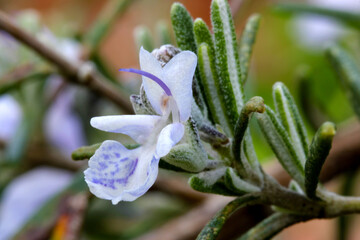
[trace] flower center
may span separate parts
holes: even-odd
[[[131,68],[127,69],[119,69],[119,71],[130,72],[138,74],[147,77],[152,80],[156,82],[164,91],[166,95],[162,97],[161,108],[162,106],[162,111],[165,117],[165,118],[169,117],[170,113],[172,113],[172,116],[173,122],[180,122],[180,117],[179,110],[176,103],[168,86],[160,79],[154,75],[145,71],[140,70]]]

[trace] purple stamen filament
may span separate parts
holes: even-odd
[[[146,77],[156,82],[165,92],[168,96],[172,96],[172,94],[168,86],[160,79],[154,75],[150,73],[141,70],[130,68],[128,69],[119,69],[119,71],[128,72],[130,72],[138,74]]]

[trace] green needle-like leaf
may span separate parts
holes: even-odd
[[[186,172],[199,172],[205,169],[206,163],[204,156],[200,157],[199,151],[198,153],[190,144],[181,144],[176,146],[171,149],[171,150],[167,155],[162,158],[162,160],[171,165],[184,170]],[[203,155],[205,154],[200,154]]]
[[[203,122],[200,122],[196,121],[198,129],[199,129],[199,133],[201,140],[202,140],[209,143],[214,147],[224,146],[225,145],[229,144],[230,141],[228,137],[223,133],[219,131],[212,126]]]
[[[263,172],[255,151],[252,140],[251,136],[250,129],[248,128],[244,135],[243,140],[241,146],[241,161],[247,164],[244,166],[250,169],[245,171],[249,174],[248,178],[249,177],[252,181],[253,179],[257,184],[262,185],[263,181]],[[250,175],[249,173],[253,173],[253,170],[256,175],[257,176]]]
[[[266,240],[271,239],[278,233],[287,227],[292,225],[298,222],[304,221],[308,219],[308,217],[299,215],[285,213],[277,212],[262,221],[254,227],[252,228],[240,238],[238,239],[241,240]]]
[[[155,48],[153,38],[149,29],[145,26],[138,26],[134,31],[134,36],[136,44],[138,49],[140,49],[141,46],[148,51],[150,51],[150,52]]]
[[[205,22],[200,18],[196,18],[194,22],[194,31],[196,42],[198,47],[203,43],[205,43],[209,46],[210,50],[214,53],[215,52],[213,38],[209,29]]]
[[[100,147],[101,143],[97,143],[90,146],[84,146],[77,149],[74,152],[73,151],[71,156],[73,160],[82,160],[89,159],[94,155],[96,150]]]
[[[299,160],[291,140],[289,136],[284,127],[271,109],[270,107],[266,106],[266,112],[263,114],[256,114],[257,119],[259,123],[261,129],[267,141],[271,147],[280,162],[286,171],[302,186],[304,186],[304,168],[300,160]]]
[[[282,124],[285,128],[291,139],[298,158],[304,166],[307,157],[308,151],[308,143],[306,130],[294,100],[292,96],[286,86],[280,82],[276,82],[273,87],[273,97],[277,112]]]
[[[322,167],[329,152],[331,148],[333,138],[336,132],[334,123],[329,122],[325,122],[319,129],[314,137],[310,147],[310,152],[309,157],[306,162],[305,169],[305,188],[307,196],[311,198],[316,198],[316,191],[318,183],[320,172]]]
[[[171,44],[173,43],[170,32],[168,28],[168,25],[163,21],[158,21],[156,25],[156,31],[159,39],[160,45]]]
[[[195,53],[197,52],[197,50],[194,33],[193,28],[193,20],[191,16],[185,7],[180,3],[174,3],[171,8],[171,13],[170,11],[173,29],[175,34],[176,40],[178,47],[182,50],[189,50]]]
[[[259,198],[259,196],[250,194],[238,198],[229,203],[213,217],[211,221],[205,226],[196,239],[197,240],[216,240],[222,228],[231,215],[239,209],[248,205],[252,205],[257,203]]]
[[[227,188],[241,195],[246,193],[257,192],[261,191],[262,190],[258,187],[242,179],[236,174],[234,169],[232,168],[227,168],[224,178]]]
[[[260,113],[264,113],[265,109],[264,100],[260,97],[253,97],[245,104],[242,110],[238,120],[235,128],[235,132],[232,149],[234,155],[235,161],[236,161],[241,164],[242,168],[246,168],[246,164],[244,161],[245,159],[240,157],[241,151],[240,153],[241,144],[243,141],[244,136],[248,128],[248,125],[251,114],[255,112]],[[248,140],[251,141],[251,139]]]
[[[199,46],[198,57],[198,66],[203,82],[205,97],[207,101],[212,118],[214,122],[221,125],[225,132],[227,134],[231,136],[232,132],[232,127],[229,123],[225,117],[226,113],[226,106],[223,101],[220,101],[221,96],[221,92],[217,91],[221,88],[221,86],[216,70],[215,61],[215,57],[213,52],[207,43],[203,43]]]
[[[345,11],[333,9],[310,5],[304,4],[286,3],[282,3],[277,5],[276,4],[275,10],[283,12],[297,13],[310,14],[322,15],[323,16],[330,17],[343,22],[357,28],[360,28],[360,15],[356,12]]]
[[[302,188],[301,187],[296,181],[292,180],[291,180],[289,184],[289,189],[290,189],[300,194],[305,195],[305,194]]]
[[[112,25],[118,17],[122,15],[130,4],[136,1],[131,0],[113,0],[108,2],[104,9],[99,16],[99,18],[95,20],[93,25],[88,33],[84,37],[84,39],[91,52],[91,53],[96,52],[102,41],[106,35],[109,31]]]
[[[0,81],[0,94],[3,94],[8,92],[17,88],[21,85],[25,83],[27,83],[31,81],[45,81],[50,74],[50,72],[46,70],[45,71],[33,72],[28,74],[28,75],[20,77],[21,78],[14,78],[8,79],[2,78]]]
[[[208,171],[202,172],[196,175],[193,175],[189,180],[189,185],[195,190],[206,193],[211,193],[229,196],[234,196],[237,194],[232,191],[228,189],[227,188],[224,182],[223,178],[225,174],[226,168],[219,168],[219,169]]]
[[[241,77],[241,81],[243,84],[246,82],[248,75],[249,71],[249,67],[252,53],[254,44],[256,40],[256,37],[258,30],[260,22],[260,15],[256,14],[254,14],[249,18],[247,22],[244,30],[241,36],[240,43],[239,48],[240,46],[239,55],[240,61]]]
[[[338,76],[341,80],[345,89],[348,94],[350,103],[352,104],[354,110],[358,117],[360,117],[360,71],[358,66],[352,57],[343,49],[339,46],[333,46],[327,49],[327,54]]]
[[[217,70],[219,75],[221,88],[219,90],[222,104],[226,107],[226,117],[230,125],[231,126],[235,126],[239,113],[243,105],[244,98],[241,81],[241,77],[238,51],[234,29],[234,27],[228,3],[226,0],[213,0],[211,7],[211,18],[214,34],[216,58]]]
[[[95,154],[96,150],[100,147],[102,143],[98,143],[88,146],[84,146],[79,148],[72,152],[72,156],[71,154],[72,159],[76,161],[81,160],[85,160],[89,159]],[[129,145],[124,146],[129,149],[134,149],[140,146],[139,144],[133,144]]]

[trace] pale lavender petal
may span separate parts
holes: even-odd
[[[161,118],[160,116],[150,115],[116,115],[112,116],[95,117],[91,119],[91,126],[98,129],[105,131],[125,134],[129,136],[139,143],[144,143],[152,132],[155,126]]]
[[[22,111],[21,107],[18,103],[11,95],[8,94],[0,96],[0,139],[5,141],[9,141],[13,136],[15,134],[16,130],[18,127],[22,118]]]
[[[156,147],[156,157],[160,158],[168,154],[173,146],[177,144],[182,138],[184,134],[184,125],[181,123],[175,123],[167,125],[165,128],[163,128],[159,135]]]
[[[47,27],[41,29],[41,31],[37,33],[37,38],[43,43],[57,52],[68,60],[75,64],[80,62],[79,61],[81,56],[82,51],[81,47],[79,43],[71,39],[64,38],[60,38],[54,35]]]
[[[75,95],[75,89],[67,89],[59,96],[47,112],[44,123],[45,133],[46,136],[52,144],[64,152],[68,156],[77,148],[86,144],[85,134],[83,128],[81,121],[79,117],[76,113],[72,111],[72,106]]]
[[[163,80],[167,85],[170,89],[177,105],[179,110],[180,116],[180,121],[184,122],[189,118],[191,111],[191,105],[193,97],[192,94],[192,84],[193,78],[197,63],[197,56],[193,52],[189,51],[183,51],[173,57],[164,67]]]
[[[126,148],[120,143],[116,141],[105,141],[91,158],[89,161],[89,167],[85,172],[85,179],[92,193],[98,197],[103,199],[112,200],[112,204],[116,204],[120,201],[132,201],[145,193],[155,181],[157,174],[157,166],[158,160],[153,157],[154,149],[141,147],[136,149],[130,150]]]
[[[154,156],[153,156],[149,167],[147,171],[147,177],[145,181],[142,185],[137,188],[130,190],[124,192],[122,197],[118,199],[115,199],[112,201],[116,203],[122,200],[127,201],[133,201],[137,199],[139,197],[145,194],[155,182],[158,174],[159,163],[159,159]]]
[[[7,186],[2,195],[0,210],[0,240],[5,240],[12,239],[12,236],[17,233],[31,216],[39,210],[47,200],[66,187],[70,182],[73,176],[70,172],[53,168],[45,167],[41,167],[30,171],[18,177]]]
[[[160,115],[162,115],[162,101],[165,94],[164,90],[155,82],[144,76],[142,76],[143,84],[147,97],[155,111]],[[149,73],[159,78],[166,84],[165,80],[162,75],[163,71],[161,65],[158,61],[152,54],[145,50],[146,49],[141,48],[139,53],[140,63],[141,70]]]

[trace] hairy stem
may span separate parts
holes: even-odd
[[[304,221],[309,219],[308,217],[278,212],[265,219],[242,236],[239,240],[248,240],[252,239],[261,240],[269,239],[274,236],[285,228],[299,222]]]
[[[22,43],[26,45],[38,54],[57,67],[65,78],[71,82],[87,86],[89,88],[95,92],[109,99],[127,112],[133,112],[130,102],[123,96],[113,86],[103,79],[95,70],[95,69],[88,64],[84,63],[75,63],[66,59],[57,52],[43,44],[35,38],[17,26],[6,13],[0,10],[0,29],[3,30]]]
[[[240,208],[249,205],[253,205],[259,203],[260,195],[259,193],[254,193],[256,194],[251,194],[245,195],[236,199],[232,201],[228,204],[214,216],[210,222],[206,225],[200,233],[197,238],[197,240],[216,239],[220,232],[227,219],[236,211]]]

